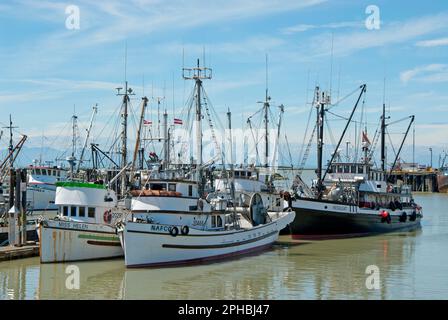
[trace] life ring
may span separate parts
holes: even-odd
[[[103,219],[105,223],[111,223],[112,219],[112,217],[111,210],[106,210],[103,215]]]
[[[170,231],[169,231],[172,236],[175,237],[178,235],[179,231],[177,227],[175,226],[171,228]]]
[[[189,227],[186,225],[182,227],[181,231],[182,235],[188,235],[189,231]]]

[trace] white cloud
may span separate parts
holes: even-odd
[[[438,39],[426,40],[417,42],[416,45],[416,46],[423,47],[432,47],[443,46],[447,46],[448,44],[448,38],[440,38]]]
[[[362,21],[346,21],[344,22],[340,22],[324,24],[320,25],[300,24],[299,24],[281,29],[280,32],[284,34],[288,35],[300,32],[303,32],[314,29],[329,29],[352,28],[360,28],[364,26],[364,22]]]
[[[408,70],[401,72],[400,76],[400,80],[404,83],[414,80],[422,82],[443,82],[448,81],[448,65],[444,64],[431,64],[429,65],[421,66]]]
[[[348,55],[354,52],[371,48],[376,48],[405,43],[416,38],[438,31],[448,29],[448,13],[440,13],[440,14],[411,19],[403,22],[396,22],[387,24],[383,23],[380,30],[366,30],[334,35],[334,46],[333,51],[335,55]],[[322,34],[313,38],[309,49],[317,55],[327,55],[331,54],[331,42],[328,34]]]

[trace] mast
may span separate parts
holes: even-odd
[[[233,149],[233,138],[232,133],[231,114],[230,110],[229,108],[227,113],[228,123],[229,134],[230,152],[230,164],[231,178],[231,186],[230,190],[232,201],[235,207],[235,195],[234,176],[234,168]]]
[[[168,118],[168,114],[166,108],[163,115],[163,126],[164,132],[163,130],[164,150],[164,168],[167,169],[169,165],[169,135]]]
[[[383,106],[381,120],[381,169],[384,173],[386,169],[385,156],[385,134],[386,126],[385,119],[386,121],[385,114],[385,103],[383,103]]]
[[[84,154],[87,147],[87,145],[90,135],[94,120],[96,113],[97,113],[98,105],[96,104],[93,108],[92,114],[86,136],[83,147],[81,153],[80,158],[78,163],[77,172],[79,172],[81,164],[82,164],[84,158]]]
[[[400,155],[402,148],[407,137],[411,127],[415,119],[415,116],[413,115],[409,117],[411,119],[408,126],[403,139],[401,143],[398,151],[395,158],[392,166],[390,169],[390,175],[392,172]]]
[[[270,104],[269,103],[270,99],[271,99],[268,94],[268,57],[266,53],[266,85],[265,94],[264,109],[264,113],[265,133],[265,165],[266,169],[268,167],[269,157],[269,130],[268,126],[269,122],[269,118],[268,116]]]
[[[324,128],[325,106],[325,96],[322,92],[322,99],[320,99],[320,89],[317,85],[316,89],[317,113],[317,173],[317,191],[320,198],[322,186],[322,174],[323,152],[323,144]]]
[[[76,139],[77,139],[76,135],[77,121],[78,117],[74,114],[73,113],[72,120],[72,151],[70,156],[66,159],[69,164],[70,168],[70,177],[73,181],[74,175],[74,170],[76,159],[75,155],[76,153]]]
[[[140,113],[139,125],[137,130],[137,134],[132,164],[132,170],[134,170],[136,161],[137,160],[138,152],[141,142],[141,132],[144,120],[145,111],[147,106],[148,98],[143,96],[142,100],[141,115]]]
[[[124,168],[127,164],[127,130],[128,108],[128,104],[130,100],[129,96],[134,94],[132,89],[127,87],[129,82],[125,81],[125,90],[123,94],[119,91],[123,88],[117,88],[117,96],[123,96],[122,111],[121,115],[122,121],[121,126],[122,124],[121,140],[122,144],[121,145],[121,167]],[[127,179],[126,174],[122,174],[121,189],[121,194],[124,195],[126,189]]]
[[[197,67],[193,68],[183,68],[183,76],[184,80],[194,80],[195,82],[196,99],[195,110],[195,122],[196,126],[195,131],[196,153],[197,161],[197,165],[199,168],[202,164],[202,122],[201,124],[202,116],[201,98],[202,84],[202,80],[212,78],[212,69],[205,67],[200,67],[200,62],[197,58]]]
[[[9,147],[8,148],[10,156],[10,169],[14,168],[13,167],[14,161],[12,155],[14,149],[13,140],[13,129],[18,127],[13,127],[12,118],[11,113],[10,116],[10,123],[9,127],[5,127],[9,129],[10,133]]]

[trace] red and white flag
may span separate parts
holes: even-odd
[[[182,119],[180,119],[174,118],[174,124],[182,125],[183,123]]]
[[[152,125],[152,121],[144,120],[143,123],[145,125]]]
[[[362,143],[368,146],[372,145],[371,144],[370,140],[368,138],[367,133],[363,131],[362,134]]]

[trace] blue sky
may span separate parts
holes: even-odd
[[[226,107],[232,108],[235,126],[240,126],[259,106],[256,102],[263,99],[265,84],[265,54],[269,55],[269,90],[274,105],[285,104],[285,129],[292,147],[293,157],[298,158],[298,144],[302,141],[309,108],[305,99],[311,100],[313,86],[317,84],[328,91],[331,83],[333,96],[344,96],[364,83],[368,84],[364,112],[369,123],[377,123],[383,98],[383,79],[386,78],[386,101],[391,118],[399,119],[411,114],[416,114],[416,128],[417,161],[429,164],[429,146],[434,148],[434,165],[440,152],[448,148],[448,4],[444,0],[427,2],[389,1],[274,0],[180,1],[139,0],[123,1],[55,1],[7,0],[0,3],[0,123],[5,125],[11,112],[19,132],[29,135],[28,147],[40,147],[44,132],[46,144],[57,149],[69,142],[67,125],[75,107],[82,129],[87,126],[92,106],[98,103],[99,109],[94,135],[100,135],[119,105],[114,89],[124,82],[124,48],[127,43],[127,79],[136,92],[135,108],[143,92],[149,96],[166,96],[164,102],[171,111],[174,79],[174,108],[178,114],[192,84],[182,80],[183,51],[185,66],[194,66],[197,57],[202,59],[205,51],[206,64],[213,69],[213,80],[207,81],[206,90],[218,113],[225,116]],[[369,4],[378,6],[381,22],[379,30],[368,30],[365,25],[366,8]],[[66,29],[66,8],[71,4],[80,8],[80,30]],[[333,110],[346,116],[355,101],[353,97]],[[406,127],[405,122],[390,130],[395,146]],[[411,161],[410,138],[402,153],[405,160]],[[3,150],[7,143],[4,135],[1,140]],[[335,123],[335,135],[340,126]]]

